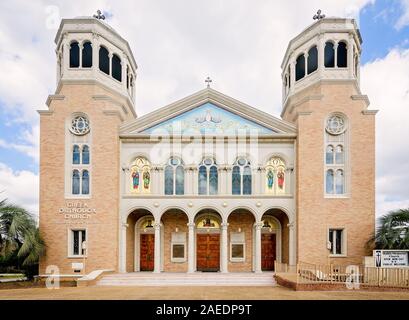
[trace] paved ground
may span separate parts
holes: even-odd
[[[298,292],[282,287],[177,287],[88,287],[84,288],[70,287],[65,287],[55,290],[51,290],[44,288],[14,289],[6,289],[0,290],[0,300],[11,299],[116,299],[127,300],[132,299],[141,300],[156,299],[160,300],[183,299],[191,300],[208,299],[221,300],[226,299],[261,300],[272,299],[270,300],[283,299],[331,299],[335,300],[356,299],[380,299],[409,300],[409,292],[372,292],[360,291],[324,292]]]

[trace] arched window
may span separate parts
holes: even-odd
[[[326,173],[326,193],[329,194],[333,194],[334,192],[334,173],[332,169],[328,169]]]
[[[316,46],[313,46],[308,52],[308,62],[307,64],[308,68],[307,73],[310,74],[318,69],[318,51]]]
[[[345,42],[340,42],[338,43],[337,52],[337,66],[341,68],[343,68],[347,67],[347,46]]]
[[[78,145],[74,145],[73,148],[73,154],[72,163],[75,164],[80,164],[80,149]]]
[[[286,172],[286,167],[284,161],[279,157],[272,157],[268,162],[265,169],[266,175],[266,192],[272,194],[285,194]]]
[[[92,47],[91,42],[88,41],[83,44],[82,55],[82,67],[84,68],[88,68],[92,67]]]
[[[119,81],[122,81],[122,71],[121,60],[115,53],[112,58],[112,74],[113,78]]]
[[[82,175],[82,188],[81,193],[85,195],[88,195],[89,193],[89,174],[88,170],[83,170]]]
[[[247,159],[243,158],[238,158],[235,163],[233,167],[232,174],[232,195],[251,194],[252,189],[251,186],[251,170],[250,163]]]
[[[171,195],[175,194],[178,195],[184,195],[184,168],[180,159],[171,157],[168,162],[165,168],[165,195]]]
[[[78,42],[75,41],[71,43],[70,48],[70,68],[78,68],[79,66],[79,46]]]
[[[109,75],[110,71],[110,67],[109,54],[108,50],[104,47],[101,46],[99,50],[99,69],[103,72]]]
[[[132,163],[130,167],[131,185],[131,191],[135,193],[149,193],[151,185],[151,174],[150,172],[151,168],[150,164],[148,160],[142,157],[137,157]]]
[[[305,76],[305,58],[304,54],[301,54],[296,60],[296,81],[300,80],[301,79]]]
[[[80,174],[78,170],[73,170],[72,177],[72,194],[76,195],[79,194],[80,194]]]
[[[333,164],[334,162],[334,147],[332,145],[328,145],[326,151],[326,164]]]
[[[199,195],[214,195],[218,193],[218,169],[214,159],[210,158],[205,158],[199,166],[198,175],[198,191]]]
[[[324,64],[326,68],[331,68],[335,67],[335,55],[334,44],[331,42],[326,42],[325,46],[324,59]]]
[[[335,160],[336,158],[335,163],[338,164],[343,164],[344,162],[344,154],[343,147],[342,145],[338,145],[336,148],[336,153],[335,153],[336,155]]]
[[[345,183],[345,164],[347,160],[347,148],[348,144],[347,133],[347,125],[345,117],[340,114],[332,114],[327,118],[325,130],[325,143],[326,147],[325,166],[325,193],[329,195],[338,195],[345,194],[347,190]]]
[[[89,164],[90,162],[90,156],[89,147],[86,145],[85,144],[82,148],[82,164]]]
[[[336,172],[335,183],[335,190],[336,194],[344,194],[344,174],[342,169],[338,169]]]

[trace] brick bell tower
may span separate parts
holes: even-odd
[[[362,39],[354,19],[328,18],[318,15],[317,21],[289,42],[282,64],[283,94],[283,110],[281,115],[284,120],[294,123],[298,127],[296,177],[298,253],[297,261],[316,263],[357,264],[362,263],[362,257],[368,254],[366,244],[375,230],[375,110],[368,110],[369,102],[368,97],[362,94],[360,88],[360,58]]]
[[[122,122],[136,117],[134,106],[135,79],[137,66],[128,42],[103,20],[104,16],[100,12],[93,17],[80,17],[62,20],[55,38],[57,62],[57,87],[55,93],[49,96],[47,100],[48,110],[40,112],[40,230],[47,246],[46,256],[40,261],[40,274],[44,273],[48,265],[58,266],[60,274],[84,274],[96,269],[110,269],[117,270],[118,259],[119,165],[120,146],[118,129]]]

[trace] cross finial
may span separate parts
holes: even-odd
[[[94,18],[102,20],[105,20],[105,16],[102,14],[101,10],[97,10],[97,13],[93,15]]]
[[[313,20],[320,20],[324,18],[325,18],[325,14],[321,14],[321,13],[322,12],[320,8],[314,16],[313,15]]]
[[[208,77],[205,79],[205,83],[207,83],[207,88],[210,88],[210,84],[212,81],[210,77]]]

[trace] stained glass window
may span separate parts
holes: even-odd
[[[274,194],[285,194],[286,176],[286,166],[283,160],[279,157],[272,157],[268,162],[265,169],[266,173],[266,192]]]
[[[184,195],[184,168],[180,159],[172,157],[168,160],[168,164],[165,168],[165,195],[171,195],[175,194],[178,195]]]
[[[251,194],[251,178],[252,180],[250,162],[246,158],[240,157],[236,161],[233,167],[232,174],[232,194],[235,195],[247,194]]]
[[[336,149],[336,164],[343,164],[344,162],[344,156],[343,147],[342,145],[338,145]]]
[[[151,170],[150,164],[148,160],[142,157],[137,157],[132,163],[130,168],[131,188],[132,193],[146,193],[150,192],[151,180],[150,170]]]

